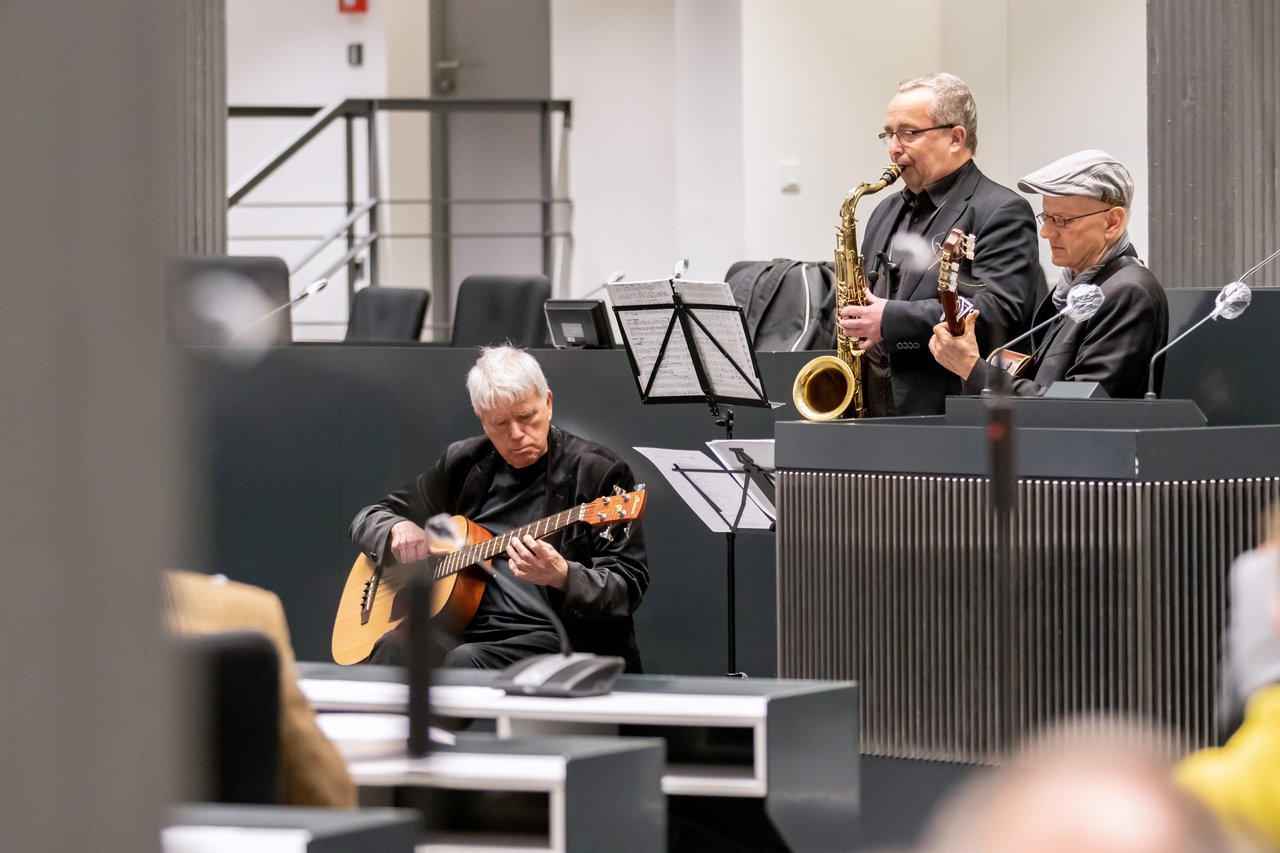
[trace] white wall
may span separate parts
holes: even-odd
[[[573,126],[568,138],[569,154],[567,188],[573,203],[572,294],[585,294],[616,269],[633,279],[663,276],[670,271],[677,254],[676,176],[677,142],[675,0],[552,0],[552,97],[573,99]]]
[[[340,14],[334,4],[319,4],[311,0],[274,0],[270,3],[227,0],[228,103],[232,105],[326,105],[351,97],[423,96],[426,88],[427,20],[425,3],[374,2],[366,14]],[[265,254],[282,256],[291,268],[314,246],[316,238],[331,231],[345,217],[344,128],[339,121],[298,153],[292,161],[257,188],[228,217],[228,251],[232,254]],[[427,166],[426,117],[418,115],[384,117],[379,129],[384,190],[401,197],[425,197]],[[232,119],[228,132],[228,179],[233,186],[306,126],[307,119],[255,119]],[[339,339],[345,331],[347,284],[341,271],[324,292],[294,308],[295,339]],[[384,242],[381,249],[384,283],[424,287],[409,269],[430,270],[424,247]],[[298,294],[315,275],[342,256],[346,244],[336,244],[294,276],[293,291]],[[420,209],[398,208],[384,213],[382,222],[399,230],[426,231]],[[356,195],[362,197],[365,184],[364,123],[355,122]],[[251,205],[264,202],[340,203],[334,207],[260,208]],[[363,44],[363,64],[356,68],[347,62],[347,46],[353,43]],[[248,237],[302,237],[298,239],[236,239]]]
[[[552,95],[573,100],[573,126],[564,142],[558,184],[572,200],[573,244],[561,255],[569,267],[556,286],[562,295],[585,295],[616,269],[633,279],[666,275],[677,257],[690,257],[690,277],[720,277],[732,260],[781,256],[818,260],[831,257],[838,207],[849,187],[877,178],[888,156],[877,136],[885,104],[901,79],[938,70],[956,72],[974,87],[980,114],[979,166],[1004,184],[1059,156],[1084,147],[1104,148],[1130,166],[1138,185],[1131,231],[1141,253],[1147,245],[1145,0],[648,0],[551,0]],[[263,4],[229,0],[230,103],[320,103],[340,95],[426,94],[426,3],[375,2],[366,16],[344,16],[305,0]],[[392,197],[425,196],[425,126],[400,130],[389,144]],[[317,150],[289,181],[292,196],[341,198],[338,175]],[[232,125],[229,174],[233,182],[269,148],[266,128],[251,138]],[[421,286],[428,274],[425,247],[402,248],[389,283]],[[345,45],[357,40],[365,42],[365,69],[346,67]],[[427,230],[417,211],[398,207],[395,215],[412,230]],[[893,190],[863,200],[859,223]],[[1097,20],[1107,20],[1108,45],[1099,42]],[[334,306],[317,302],[309,311],[334,313]],[[230,230],[234,235],[248,214],[239,213]]]

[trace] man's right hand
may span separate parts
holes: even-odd
[[[392,527],[390,533],[390,550],[397,562],[403,564],[424,560],[430,554],[430,540],[422,527],[408,520],[402,520]]]

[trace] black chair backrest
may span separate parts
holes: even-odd
[[[189,679],[189,688],[201,694],[190,696],[189,710],[202,717],[192,734],[203,749],[195,756],[203,772],[195,798],[208,802],[273,805],[279,803],[280,759],[280,706],[279,657],[269,637],[255,631],[230,631],[177,637],[180,661]]]
[[[543,307],[550,294],[549,280],[544,276],[470,275],[460,283],[455,311],[451,345],[455,347],[471,347],[501,344],[508,341],[519,347],[538,347],[546,344],[547,330]]]
[[[422,289],[375,286],[370,286],[356,292],[351,305],[345,340],[351,342],[390,342],[419,340],[430,296],[430,292]]]
[[[235,299],[238,293],[234,285],[256,287],[266,299],[257,299],[263,310],[255,316],[237,318],[234,323],[245,327],[274,307],[282,306],[290,300],[288,267],[281,258],[270,256],[242,256],[210,255],[206,256],[179,256],[171,259],[167,271],[166,304],[167,340],[171,343],[202,345],[222,345],[240,328],[228,328],[208,314],[208,296],[197,291],[211,283],[218,288],[215,299]],[[293,340],[290,311],[281,311],[254,328],[256,340],[269,345],[287,345]],[[220,280],[223,275],[234,278]]]

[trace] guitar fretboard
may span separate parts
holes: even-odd
[[[478,562],[489,559],[505,551],[511,541],[529,535],[536,539],[541,539],[573,523],[583,520],[587,504],[582,504],[530,524],[512,530],[479,543],[464,547],[446,555],[433,567],[433,579],[439,580],[454,574]]]

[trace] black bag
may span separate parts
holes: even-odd
[[[834,324],[835,280],[833,265],[829,262],[819,263],[775,259],[771,261],[741,262],[731,266],[727,279],[736,302],[742,309],[754,349],[760,351],[782,351],[828,349],[834,348],[835,329]]]

